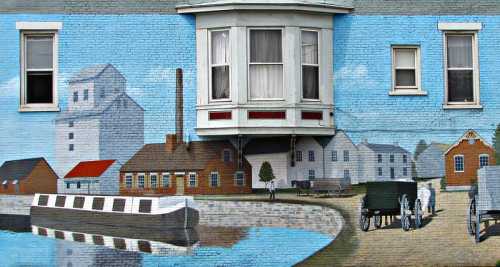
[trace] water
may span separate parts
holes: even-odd
[[[155,233],[149,231],[139,232],[135,229],[126,229],[107,226],[47,224],[21,227],[0,228],[0,255],[0,266],[62,266],[66,267],[81,266],[274,266],[291,266],[306,258],[330,243],[333,239],[328,235],[299,229],[264,227],[217,227],[199,226],[197,230]]]

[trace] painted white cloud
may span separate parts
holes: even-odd
[[[16,96],[18,95],[19,85],[19,75],[8,80],[1,82],[0,83],[0,97],[11,97]]]
[[[176,81],[176,68],[173,68],[157,66],[150,69],[148,73],[145,76],[144,81],[146,84],[151,83],[164,83],[170,85],[175,85]],[[196,75],[195,71],[183,69],[184,86],[189,87],[194,85]]]
[[[366,65],[348,65],[350,66],[345,66],[335,73],[334,74],[334,78],[336,82],[340,82],[347,88],[352,88],[363,89],[369,87],[377,86],[377,82],[369,77],[369,73],[368,69]]]

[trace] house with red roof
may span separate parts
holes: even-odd
[[[117,195],[119,192],[119,180],[117,174],[120,167],[117,160],[96,160],[94,161],[84,161],[80,162],[69,171],[60,182],[59,187],[59,193],[76,194],[105,195]]]

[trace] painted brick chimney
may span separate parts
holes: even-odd
[[[176,73],[176,103],[175,107],[176,115],[175,113],[176,119],[176,139],[178,144],[182,144],[184,140],[183,131],[183,73],[181,68],[177,68]]]
[[[168,153],[173,153],[175,150],[177,146],[177,135],[175,134],[167,134],[166,137],[165,144],[165,148]]]

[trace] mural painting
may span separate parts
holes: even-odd
[[[0,4],[0,62],[0,164],[0,266],[480,266],[500,266],[500,134],[497,55],[500,30],[500,5],[489,1],[408,1],[404,4],[391,1],[206,1],[166,1],[63,2],[9,1]]]

